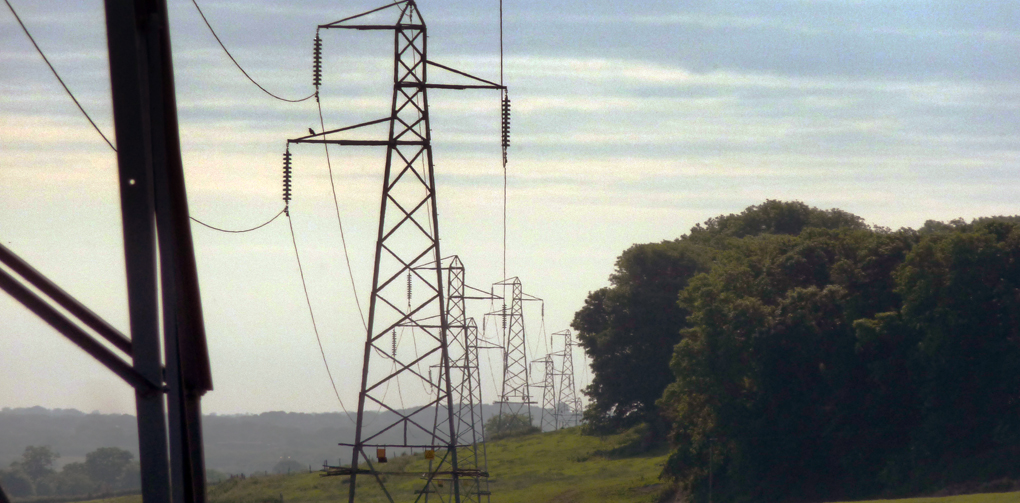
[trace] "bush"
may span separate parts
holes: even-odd
[[[0,484],[8,495],[12,497],[30,497],[34,493],[32,481],[21,469],[0,470]]]
[[[533,425],[529,416],[520,414],[512,414],[510,415],[500,415],[494,416],[487,421],[484,426],[486,437],[490,440],[499,440],[499,439],[519,436],[541,432],[540,428]]]

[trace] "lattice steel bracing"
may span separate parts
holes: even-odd
[[[526,353],[526,340],[523,313],[523,290],[520,280],[515,277],[496,284],[498,286],[510,286],[512,290],[509,311],[504,308],[503,318],[504,338],[503,343],[504,349],[502,391],[498,401],[499,405],[499,415],[526,415],[530,423],[531,417],[530,405],[534,403],[531,399],[528,376],[528,367]]]
[[[564,330],[551,335],[564,337],[564,348],[561,354],[562,358],[558,395],[556,402],[557,427],[567,427],[579,425],[582,413],[581,402],[576,390],[574,378],[573,349],[576,344],[572,338],[571,330]]]
[[[447,318],[450,325],[449,337],[451,350],[450,380],[453,384],[454,417],[459,467],[466,474],[461,477],[461,501],[478,502],[489,502],[489,488],[483,424],[481,384],[478,363],[478,334],[475,319],[465,317],[465,269],[458,256],[452,256],[446,269],[448,281],[447,308]],[[444,430],[446,416],[437,415],[437,429]]]
[[[540,427],[542,431],[553,431],[558,429],[556,409],[557,401],[557,390],[555,389],[556,373],[553,359],[553,355],[545,355],[542,359],[534,360],[530,363],[541,365],[543,369],[543,382],[532,386],[542,388],[542,404],[540,419]]]
[[[399,6],[400,16],[394,29],[394,83],[372,288],[351,470],[349,501],[354,502],[359,463],[363,458],[371,467],[368,449],[386,447],[378,438],[391,429],[419,429],[431,434],[430,451],[436,452],[436,458],[430,461],[430,471],[416,500],[426,500],[440,491],[436,478],[441,470],[449,472],[451,491],[459,502],[459,481],[457,452],[452,417],[453,405],[449,375],[448,322],[445,310],[440,248],[426,82],[426,27],[413,1]],[[408,412],[387,393],[387,383],[417,391],[419,387],[428,394],[430,400]],[[396,413],[399,420],[372,432],[365,431],[364,416],[366,405]],[[426,418],[429,410],[446,415],[447,429],[439,432]],[[437,376],[421,370],[437,367]]]
[[[376,249],[354,444],[342,444],[353,448],[350,467],[328,467],[327,475],[350,475],[349,502],[354,503],[358,474],[371,474],[390,502],[393,498],[371,460],[370,453],[382,458],[387,447],[420,449],[433,456],[421,488],[415,491],[414,500],[461,501],[461,478],[479,478],[478,469],[462,469],[460,461],[454,387],[462,380],[451,377],[451,340],[455,336],[448,313],[447,293],[441,259],[427,89],[505,89],[504,87],[428,60],[426,27],[414,0],[401,0],[367,12],[317,27],[321,29],[390,30],[394,32],[394,59],[391,110],[388,117],[288,140],[288,145],[303,143],[387,147]],[[389,128],[387,140],[337,139],[337,134],[363,127],[388,124]],[[445,70],[476,82],[471,84],[438,84],[427,82],[430,67]],[[382,11],[399,13],[397,21],[391,24],[361,23],[365,16],[386,14]],[[378,409],[397,419],[382,419],[371,425],[364,424],[365,410]],[[409,445],[408,432],[425,433],[432,439],[427,445]],[[321,73],[320,43],[317,33],[314,80],[318,86]],[[461,297],[458,317],[452,324],[466,327]]]

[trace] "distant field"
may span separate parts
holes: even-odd
[[[488,452],[492,503],[655,503],[666,489],[657,477],[667,454],[665,450],[635,455],[627,454],[639,436],[634,432],[605,437],[582,436],[573,429],[488,443]],[[316,472],[286,475],[273,475],[226,481],[209,488],[209,503],[332,503],[346,500],[349,488],[346,477],[322,477]],[[405,472],[413,475],[384,474],[388,489],[396,501],[413,501],[415,492],[423,483],[417,474],[426,470],[426,461],[419,455],[394,458],[380,467],[391,472]],[[938,497],[929,497],[895,500],[875,500],[866,503],[1020,503],[1020,492]],[[358,476],[358,502],[369,503],[387,501],[376,482],[369,476]],[[101,503],[140,503],[140,496],[106,499]]]

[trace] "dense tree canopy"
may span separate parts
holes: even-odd
[[[796,236],[764,236],[740,239],[719,255],[710,272],[694,277],[678,299],[690,314],[670,364],[676,377],[659,403],[672,425],[673,453],[664,472],[703,497],[709,470],[713,470],[717,499],[736,501],[816,500],[861,497],[891,489],[943,484],[970,477],[1013,474],[1012,464],[995,461],[1020,446],[1020,225],[1002,220],[985,220],[971,225],[927,226],[922,232],[851,229],[829,230],[807,229]]]
[[[615,428],[634,421],[646,421],[656,418],[655,401],[661,396],[662,390],[674,379],[667,366],[672,349],[679,340],[679,327],[685,323],[686,313],[676,304],[675,297],[691,276],[707,268],[709,253],[702,247],[674,241],[631,247],[618,259],[615,273],[610,278],[612,286],[590,293],[582,309],[576,313],[572,326],[577,332],[579,342],[592,360],[593,380],[585,392],[593,401],[584,415],[589,424]]]
[[[54,462],[60,456],[48,446],[27,446],[19,461],[12,462],[8,468],[0,471],[0,484],[11,496],[20,497],[41,496],[75,496],[98,492],[107,492],[115,490],[140,488],[140,472],[138,464],[132,461],[134,455],[122,449],[111,447],[100,448],[86,454],[86,461],[68,463],[58,472],[53,469]]]
[[[572,325],[592,363],[593,382],[584,392],[592,399],[584,416],[593,430],[620,428],[639,421],[668,426],[672,452],[663,474],[702,501],[711,472],[717,501],[801,501],[842,499],[927,490],[984,477],[1020,477],[1014,461],[1020,453],[1020,217],[989,217],[973,221],[927,222],[920,230],[870,228],[857,216],[838,210],[820,210],[795,202],[768,201],[739,213],[711,219],[677,240],[632,246],[619,257],[609,286],[590,293]]]
[[[609,286],[590,293],[583,307],[575,315],[572,326],[592,363],[593,381],[585,391],[591,401],[584,415],[588,425],[596,429],[617,428],[639,421],[656,422],[659,414],[656,404],[666,386],[675,379],[668,365],[673,348],[681,339],[681,329],[687,327],[687,309],[677,304],[677,295],[696,274],[708,271],[716,255],[739,238],[764,234],[797,234],[807,228],[865,228],[860,218],[838,210],[820,210],[798,202],[769,201],[750,207],[741,213],[714,218],[692,229],[690,234],[673,241],[636,245],[623,252],[617,261]]]

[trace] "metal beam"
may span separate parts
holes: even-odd
[[[161,391],[160,381],[151,381],[141,374],[110,350],[95,339],[26,287],[20,284],[17,279],[4,270],[0,268],[0,288],[10,295],[52,327],[116,374],[137,390],[148,393]]]
[[[0,243],[0,263],[3,263],[86,325],[123,352],[131,354],[131,341],[123,334],[63,290],[22,259]]]

